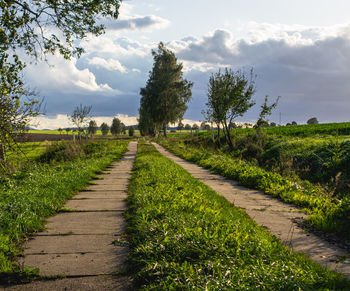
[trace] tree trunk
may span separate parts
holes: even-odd
[[[217,137],[218,141],[217,141],[219,149],[221,147],[220,134],[220,125],[218,122],[217,126],[218,128],[217,133]]]
[[[4,167],[6,163],[6,150],[5,145],[0,142],[0,162]]]
[[[234,148],[233,145],[230,133],[230,130],[228,126],[226,120],[224,124],[225,126],[225,128],[227,141],[231,151],[233,151]]]
[[[163,127],[164,136],[166,139],[167,135],[167,126],[165,123]]]
[[[214,131],[213,127],[213,123],[211,123],[211,134],[213,145],[215,142]]]
[[[257,142],[260,147],[261,140],[260,133],[260,127],[257,127]]]

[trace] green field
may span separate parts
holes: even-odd
[[[77,132],[73,132],[72,130],[67,133],[65,130],[61,130],[63,131],[61,132],[57,130],[30,130],[26,131],[29,133],[40,134],[47,134],[64,135],[78,135],[78,133]],[[97,130],[96,134],[94,135],[98,136],[102,136],[102,134],[101,130]],[[139,134],[140,133],[139,130],[135,130],[135,134]],[[108,132],[107,136],[111,136],[113,135],[109,132]],[[128,133],[128,131],[126,131],[126,136]]]
[[[303,255],[293,253],[266,230],[255,223],[242,210],[235,207],[208,187],[195,179],[181,167],[163,156],[150,145],[140,145],[130,187],[128,219],[128,227],[131,243],[130,271],[134,274],[136,287],[142,290],[329,290],[350,288],[349,283],[336,274],[326,270],[316,264],[311,262]]]

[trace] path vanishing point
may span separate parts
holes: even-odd
[[[117,276],[116,272],[122,269],[128,253],[128,248],[125,243],[125,220],[123,214],[126,208],[127,189],[137,149],[137,142],[129,142],[128,151],[120,161],[115,161],[105,173],[99,176],[102,180],[94,180],[94,185],[88,186],[87,190],[80,192],[64,205],[69,211],[60,213],[53,217],[49,218],[46,227],[46,231],[38,233],[25,244],[25,251],[20,263],[31,268],[40,268],[40,274],[44,279],[32,283],[8,287],[3,290],[31,290],[36,291],[61,290],[129,290],[132,281],[127,277]],[[60,279],[61,274],[65,276]]]

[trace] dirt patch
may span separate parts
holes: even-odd
[[[63,135],[55,134],[50,134],[30,133],[25,133],[27,134],[22,134],[18,136],[15,140],[18,142],[22,143],[23,142],[34,142],[51,141],[70,140],[74,139],[73,138],[73,135],[69,135],[61,134]]]

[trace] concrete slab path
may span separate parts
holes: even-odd
[[[69,210],[48,219],[46,230],[37,234],[27,242],[23,258],[20,258],[20,263],[31,268],[40,268],[40,275],[43,276],[43,280],[27,284],[8,287],[3,290],[128,290],[131,285],[130,278],[115,276],[116,272],[122,269],[128,253],[128,248],[124,242],[125,222],[123,214],[126,209],[127,188],[137,150],[137,142],[130,142],[129,150],[120,161],[113,163],[106,173],[99,176],[102,180],[94,180],[94,185],[88,186],[86,190],[79,193],[65,204],[65,209]],[[46,278],[61,276],[66,278],[49,280]]]
[[[203,182],[236,206],[244,209],[249,216],[259,224],[268,228],[270,232],[276,236],[286,245],[296,252],[306,253],[312,260],[332,269],[342,273],[350,279],[350,259],[346,251],[326,241],[321,238],[298,227],[295,221],[297,219],[305,219],[306,215],[293,206],[282,202],[270,196],[256,190],[252,190],[238,185],[235,181],[229,180],[219,175],[214,174],[207,170],[197,165],[182,159],[172,154],[159,145],[153,143],[159,152],[181,166],[193,176]]]

